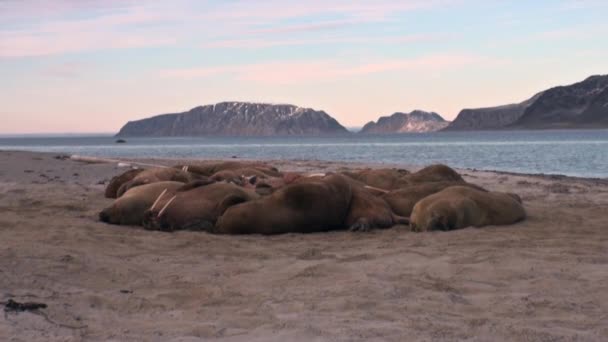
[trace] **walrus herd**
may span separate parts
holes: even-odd
[[[412,173],[403,169],[369,169],[322,174],[286,173],[266,164],[230,161],[224,162],[129,170],[113,178],[106,187],[105,197],[115,199],[112,205],[99,212],[100,221],[121,225],[140,225],[147,229],[164,231],[195,230],[218,234],[276,234],[293,232],[302,233],[349,229],[355,231],[390,228],[396,225],[408,225],[412,231],[451,230],[473,226],[508,225],[525,219],[526,214],[520,197],[516,194],[493,192],[467,182],[453,169],[445,165],[432,165]]]

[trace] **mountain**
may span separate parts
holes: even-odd
[[[363,127],[359,133],[366,134],[379,134],[402,133],[424,132],[428,132],[440,130],[446,127],[450,122],[445,120],[438,114],[433,112],[428,112],[416,110],[409,113],[395,113],[390,116],[384,116],[379,118],[377,122],[369,122]]]
[[[512,126],[522,128],[569,128],[603,126],[608,127],[608,98],[605,93],[608,88],[608,75],[603,76],[592,76],[581,82],[566,86],[558,86],[545,91],[535,102],[528,107],[524,113]]]
[[[445,129],[446,131],[457,130],[523,129],[574,128],[585,128],[608,127],[608,75],[592,76],[583,81],[571,85],[555,87],[538,93],[531,98],[521,103],[502,106],[476,109],[465,109],[460,112],[455,120]]]
[[[278,105],[257,103],[239,102],[223,102],[217,104],[196,107],[186,112],[160,115],[136,121],[129,122],[121,128],[117,136],[243,136],[326,135],[349,133],[346,129],[324,111],[317,111],[312,109],[283,104]]]
[[[501,106],[473,109],[463,109],[452,123],[447,126],[443,131],[462,130],[485,130],[500,129],[514,123],[523,115],[525,111],[542,93],[539,93],[531,98],[520,103],[505,105]]]

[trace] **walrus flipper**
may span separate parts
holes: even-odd
[[[203,176],[205,178],[187,183],[178,189],[177,192],[183,192],[194,189],[200,187],[215,183],[215,181]]]
[[[226,196],[218,205],[217,208],[219,216],[223,215],[226,210],[231,207],[238,204],[246,202],[249,199],[244,196],[231,194],[233,195]]]

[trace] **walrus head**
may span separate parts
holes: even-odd
[[[171,197],[161,209],[157,212],[155,211],[155,207],[160,200],[160,198],[164,195],[165,190],[157,199],[150,209],[145,212],[143,217],[142,224],[146,229],[151,230],[155,230],[170,231],[174,230],[172,226],[168,220],[165,220],[163,215],[167,209],[172,203],[175,200],[176,196]]]
[[[108,223],[110,223],[110,216],[105,209],[99,213],[99,217],[100,221]]]

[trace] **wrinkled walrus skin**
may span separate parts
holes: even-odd
[[[167,195],[174,192],[185,184],[179,182],[157,182],[136,187],[129,190],[119,198],[115,200],[111,206],[101,211],[99,215],[100,220],[107,223],[121,225],[141,225],[144,214],[154,203],[161,193],[166,190]]]
[[[490,225],[509,225],[525,219],[526,214],[519,197],[515,194],[495,192],[484,192],[470,187],[458,186],[452,186],[419,201],[414,207],[410,219],[410,228],[414,231],[445,230],[453,230],[472,226],[479,227]]]
[[[389,205],[394,213],[401,216],[408,217],[410,216],[413,208],[417,202],[426,197],[449,187],[459,185],[472,187],[484,192],[484,189],[475,185],[463,182],[445,181],[439,182],[431,182],[412,185],[388,192],[381,196]]]
[[[192,183],[186,185],[176,192],[174,196],[163,196],[163,198],[153,210],[148,210],[144,215],[143,226],[148,229],[167,231],[187,230],[210,231],[218,219],[230,206],[249,201],[260,197],[251,189],[247,189],[231,183],[218,182],[210,184],[201,183],[198,187],[192,187]]]
[[[220,234],[276,234],[294,232],[299,232],[303,233],[325,231],[336,229],[345,229],[344,221],[349,209],[352,192],[349,182],[342,175],[332,175],[319,179],[310,179],[304,182],[294,183],[281,188],[271,194],[252,201],[233,206],[226,210],[218,220],[213,232]]]
[[[204,176],[174,168],[160,168],[153,168],[147,169],[137,175],[131,180],[122,185],[117,192],[118,197],[122,196],[125,192],[134,187],[157,182],[166,181],[173,181],[186,183],[201,179]]]
[[[121,174],[116,176],[111,179],[108,185],[105,190],[105,194],[104,194],[106,198],[118,198],[118,191],[123,184],[131,180],[139,174],[145,170],[141,169],[130,169]]]

